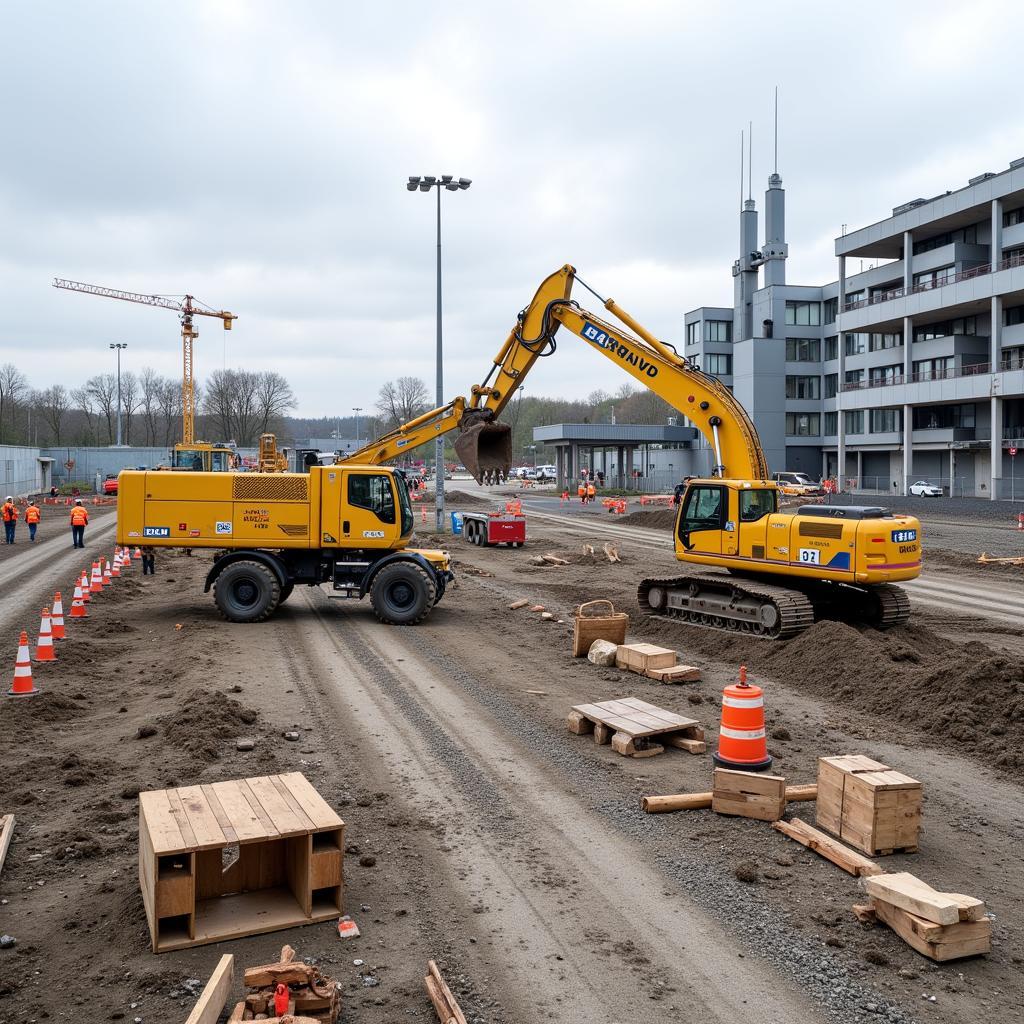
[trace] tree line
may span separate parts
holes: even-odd
[[[117,442],[118,382],[114,373],[96,374],[74,389],[57,384],[35,389],[23,372],[10,362],[0,367],[0,443],[51,446],[72,445],[101,446]],[[287,429],[284,416],[296,404],[290,383],[278,372],[229,369],[215,371],[202,386],[196,386],[196,435],[206,440],[232,440],[243,447],[254,446],[263,432]],[[168,447],[182,439],[182,400],[180,379],[163,377],[147,366],[138,373],[122,372],[119,386],[122,444],[146,447]]]

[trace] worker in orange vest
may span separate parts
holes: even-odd
[[[19,515],[18,509],[14,502],[13,496],[8,495],[2,507],[0,505],[0,517],[3,521],[5,533],[5,542],[12,545],[15,541],[15,530]]]
[[[588,481],[586,490],[587,494],[587,502],[593,503],[596,497],[596,488],[592,480]]]
[[[80,498],[75,500],[75,504],[72,508],[70,519],[73,542],[73,547],[78,548],[84,548],[84,530],[89,520],[87,511]]]
[[[585,504],[586,500],[586,487],[585,483],[581,481],[577,489],[578,496],[580,500],[581,504]]]
[[[28,527],[30,542],[35,542],[37,528],[41,518],[41,513],[40,509],[33,500],[30,500],[28,506],[25,511],[25,521]]]

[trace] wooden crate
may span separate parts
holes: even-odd
[[[717,768],[713,771],[712,810],[720,814],[746,817],[767,821],[778,821],[786,809],[786,785],[784,777]]]
[[[646,643],[620,644],[617,651],[616,660],[617,668],[626,669],[642,675],[651,670],[667,668],[677,665],[677,656],[675,651]]]
[[[161,952],[336,918],[343,911],[342,894],[343,822],[300,772],[139,793],[139,877],[154,952]]]
[[[922,805],[922,783],[864,755],[819,758],[817,814],[816,823],[856,848],[872,856],[903,852],[915,852],[918,845]]]
[[[573,657],[586,657],[594,640],[601,639],[619,645],[624,643],[629,621],[628,613],[616,611],[611,601],[602,599],[584,603],[577,608],[574,620]]]

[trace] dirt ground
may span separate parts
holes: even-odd
[[[17,943],[0,951],[0,1024],[47,1020],[183,1021],[221,952],[233,951],[240,966],[267,962],[286,941],[341,983],[345,1022],[433,1021],[421,980],[428,957],[437,958],[474,1024],[689,1021],[975,1021],[982,1014],[1024,1021],[1021,943],[1024,909],[1019,862],[1024,665],[1011,637],[962,619],[962,639],[943,613],[919,609],[908,627],[885,634],[824,622],[785,644],[745,639],[637,617],[636,580],[677,570],[671,551],[617,537],[620,565],[595,557],[582,555],[580,536],[534,522],[524,550],[480,549],[448,536],[458,581],[423,625],[405,630],[377,625],[367,604],[332,600],[318,590],[298,589],[270,622],[255,627],[224,624],[201,586],[209,558],[163,553],[151,579],[136,566],[90,605],[88,621],[71,624],[57,664],[34,668],[41,696],[0,704],[1,813],[16,814],[14,840],[0,879],[0,929]],[[703,722],[713,749],[721,691],[742,663],[765,689],[774,768],[791,782],[812,782],[819,755],[867,753],[923,781],[926,805],[920,853],[885,858],[886,868],[911,871],[938,888],[983,897],[995,916],[992,954],[940,966],[922,958],[886,929],[861,927],[849,908],[864,898],[856,880],[761,823],[699,811],[647,817],[638,808],[640,794],[710,789],[711,758],[676,751],[633,761],[564,730],[565,714],[576,703],[633,695]],[[136,871],[139,790],[301,770],[346,820],[345,901],[363,936],[342,942],[328,923],[158,956],[151,953]],[[703,671],[702,682],[669,687],[570,657],[571,611],[581,600],[607,596],[632,616],[631,637],[670,645]],[[7,570],[0,602],[0,635],[13,637],[45,594],[70,580],[80,560],[68,545],[28,571]],[[524,596],[558,613],[561,624],[507,605]],[[539,568],[527,560],[542,550],[564,555],[571,565]],[[797,804],[789,814],[813,821],[813,804]],[[253,752],[235,750],[241,735],[257,739]],[[957,563],[965,579],[993,578]]]

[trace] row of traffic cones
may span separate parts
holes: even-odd
[[[105,559],[93,563],[91,573],[85,569],[75,583],[70,618],[87,618],[86,604],[94,594],[100,592],[121,574],[122,569],[129,567],[133,556],[128,548],[116,548],[113,563]],[[58,590],[51,606],[43,608],[35,655],[37,663],[54,662],[58,661],[54,640],[66,639],[66,634],[62,596]],[[36,695],[40,692],[33,680],[27,631],[21,630],[12,686],[6,694],[12,697]],[[141,551],[136,547],[134,557],[141,558]]]

